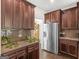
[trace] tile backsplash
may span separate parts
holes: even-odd
[[[64,36],[74,38],[79,38],[79,30],[63,30]]]
[[[23,40],[23,38],[27,35],[31,36],[31,30],[3,30],[2,28],[1,33],[2,37],[3,35],[7,36],[11,36],[13,41],[16,41]]]

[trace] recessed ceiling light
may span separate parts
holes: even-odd
[[[50,2],[54,2],[54,0],[50,0]]]

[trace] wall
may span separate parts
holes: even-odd
[[[39,23],[39,40],[41,45],[41,49],[43,46],[43,29],[44,19],[44,15],[45,11],[42,9],[38,7],[36,7],[35,10],[35,20],[38,25]]]
[[[63,30],[64,36],[67,37],[75,38],[79,38],[79,30]]]
[[[35,19],[45,20],[44,19],[44,15],[45,11],[38,7],[35,7]]]

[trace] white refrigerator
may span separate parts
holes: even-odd
[[[49,24],[44,24],[44,25],[43,29],[44,27],[43,32],[43,48],[42,49],[46,50],[55,54],[58,54],[58,31],[59,33],[58,27],[58,23],[51,23]]]

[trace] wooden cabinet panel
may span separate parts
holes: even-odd
[[[51,13],[46,13],[45,16],[45,23],[51,22]]]
[[[60,23],[61,15],[61,10],[55,10],[57,11],[53,11],[49,13],[46,13],[45,15],[45,22],[56,22]]]
[[[35,43],[35,44],[28,46],[28,50],[29,56],[28,54],[28,59],[39,59],[39,43]]]
[[[78,59],[79,59],[79,43],[78,45]]]
[[[28,16],[29,16],[28,13],[28,5],[25,5],[23,2],[23,7],[24,13],[23,11],[24,15],[23,13],[24,17],[23,22],[23,28],[26,29],[28,28],[28,19],[29,21]]]
[[[34,6],[30,5],[28,7],[29,11],[28,9],[29,14],[28,12],[29,16],[28,24],[30,26],[28,26],[30,30],[31,29],[34,29]]]
[[[26,5],[25,3],[23,10],[24,8],[24,14],[23,27],[25,29],[33,29],[34,27],[34,6],[31,5],[27,3]]]
[[[75,41],[64,39],[60,39],[60,52],[70,55],[77,58],[78,53],[77,55],[78,52],[77,47],[77,42]]]
[[[79,1],[77,4],[78,8],[77,6],[77,24],[79,30]]]
[[[8,28],[21,29],[33,29],[34,27],[34,8],[35,6],[23,0],[2,0],[2,4],[1,2],[2,6],[1,8],[2,8],[1,12],[2,10],[1,15],[2,15],[1,18],[2,18],[1,25],[2,28]]]
[[[12,14],[14,14],[13,18],[14,16],[13,23],[13,28],[17,29],[18,28],[19,28],[20,23],[19,25],[20,17],[20,13],[19,15],[20,11],[20,0],[14,0],[14,13]]]
[[[77,29],[77,16],[76,18],[77,14],[77,8],[75,7],[76,8],[67,9],[69,10],[64,10],[62,14],[62,29]]]
[[[60,18],[61,14],[60,16],[60,10],[55,11],[51,12],[51,22],[56,22],[60,23]]]
[[[17,59],[26,59],[26,55],[25,51],[23,52],[24,51],[20,51],[17,55]]]
[[[39,59],[39,43],[37,42],[38,43],[33,43],[27,46],[27,45],[23,47],[21,47],[17,49],[15,49],[6,53],[2,54],[2,56],[8,56],[9,58],[10,59]]]
[[[12,13],[13,7],[12,3],[13,5],[13,1],[11,0],[3,0],[2,2],[2,6],[0,7],[2,7],[1,11],[2,11],[1,15],[2,19],[1,18],[2,22],[1,25],[2,23],[2,28],[5,28],[3,27],[8,28],[12,28],[12,23],[13,13],[12,15],[13,11]]]
[[[1,0],[1,28],[5,28],[5,0]]]

